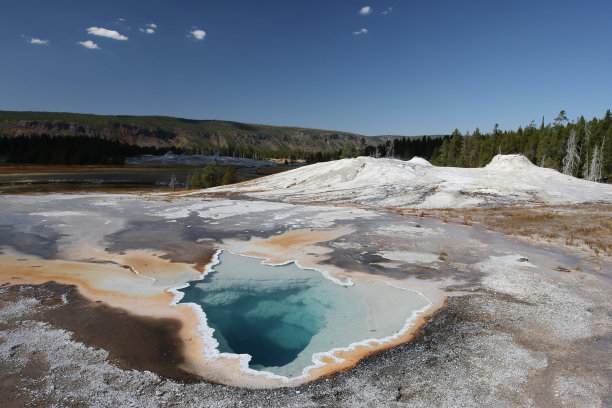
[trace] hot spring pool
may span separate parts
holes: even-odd
[[[238,255],[225,251],[219,255],[219,263],[201,280],[192,282],[182,290],[184,296],[179,303],[193,303],[200,306],[206,316],[208,326],[214,330],[213,337],[217,340],[219,353],[250,354],[249,368],[289,377],[300,376],[306,367],[314,365],[313,356],[369,339],[382,339],[396,334],[404,329],[409,319],[414,318],[416,312],[425,310],[431,302],[419,292],[397,288],[379,280],[369,279],[353,279],[353,286],[343,286],[327,278],[318,271],[298,268],[295,264],[276,266],[263,265],[261,260]]]

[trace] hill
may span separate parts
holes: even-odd
[[[345,132],[294,127],[283,127],[215,120],[198,120],[160,116],[120,116],[69,113],[0,111],[0,137],[11,138],[22,136],[73,136],[99,138],[145,147],[168,148],[180,149],[188,153],[212,154],[218,152],[224,155],[253,157],[253,152],[322,152],[340,149],[350,142],[356,146],[375,145],[381,142],[382,137],[366,137],[361,135]]]

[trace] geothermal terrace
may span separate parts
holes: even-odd
[[[441,168],[417,158],[407,162],[363,157],[313,165],[240,184],[199,191],[170,194],[0,194],[0,391],[7,406],[41,405],[228,406],[373,406],[459,406],[610,406],[610,267],[612,263],[612,186],[579,180],[532,164],[521,155],[496,156],[487,167],[476,169]]]

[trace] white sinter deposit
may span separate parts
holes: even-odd
[[[448,208],[515,205],[520,204],[566,204],[596,202],[612,203],[612,186],[583,180],[562,174],[552,169],[537,167],[522,155],[498,155],[484,168],[435,167],[422,158],[414,158],[409,161],[364,157],[319,163],[239,184],[214,188],[206,191],[239,193],[258,199],[306,202],[347,203],[380,207],[405,208]]]

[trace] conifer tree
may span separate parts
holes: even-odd
[[[236,183],[238,179],[237,176],[236,168],[231,165],[227,166],[227,167],[223,176],[221,184],[224,185],[232,184]]]

